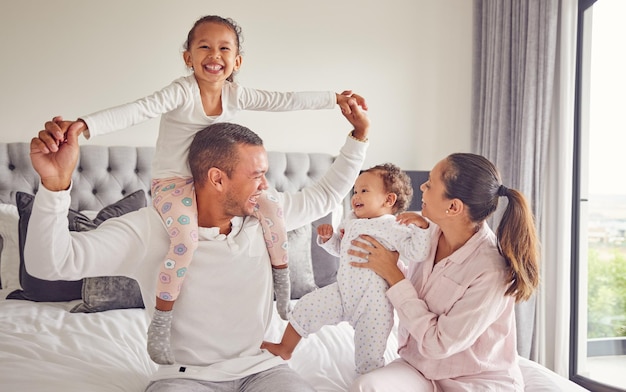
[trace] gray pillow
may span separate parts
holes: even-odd
[[[138,308],[144,308],[143,302],[139,285],[134,279],[122,276],[89,277],[84,279],[81,293],[82,301],[69,311],[73,313],[92,313],[115,309]],[[93,220],[88,222],[81,221],[81,231],[87,231],[96,227],[109,218],[120,216],[146,206],[146,199],[144,190],[140,190],[101,210]]]
[[[24,266],[23,249],[34,196],[23,192],[17,192],[16,199],[20,220],[19,224],[20,250],[20,282],[22,289],[13,291],[6,298],[49,302],[62,301],[68,301],[82,298],[83,302],[73,308],[71,312],[91,312],[130,307],[143,307],[142,297],[137,283],[132,279],[125,277],[103,277],[87,278],[76,281],[49,281],[36,278],[28,274]],[[68,215],[69,227],[70,231],[85,231],[92,230],[107,219],[125,214],[139,209],[146,206],[146,196],[144,190],[139,190],[102,209],[93,220],[81,213],[70,209]]]
[[[330,254],[316,243],[317,235],[317,227],[321,224],[332,224],[332,215],[330,214],[313,222],[313,228],[311,234],[311,244],[312,242],[311,254],[315,284],[320,288],[336,282],[337,273],[339,266],[339,258]]]
[[[92,313],[115,309],[138,308],[143,308],[144,304],[141,295],[140,287],[136,281],[130,278],[122,276],[109,276],[105,277],[86,278],[83,280],[82,295],[82,302],[73,307],[69,312],[76,313]]]
[[[34,195],[22,192],[16,192],[16,203],[19,215],[18,229],[20,262],[19,263],[19,280],[21,289],[15,290],[8,294],[6,299],[27,300],[41,302],[60,302],[73,300],[81,298],[82,280],[71,281],[59,280],[52,281],[41,279],[34,277],[28,273],[25,267],[23,255],[23,251],[31,213],[34,200]],[[70,209],[68,212],[68,226],[71,231],[75,230],[78,222],[86,222],[90,220],[81,213]]]
[[[0,236],[0,256],[2,255],[3,245],[4,247],[4,241],[2,236]],[[2,289],[2,275],[0,272],[0,289]],[[0,257],[0,266],[1,264],[2,266],[2,261]],[[0,271],[1,273],[1,268]]]
[[[287,232],[289,244],[288,252],[289,258],[289,270],[291,286],[291,299],[298,299],[317,288],[314,277],[311,256],[311,225],[308,224],[297,229]]]

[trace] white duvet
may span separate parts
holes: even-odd
[[[17,300],[4,300],[7,292],[0,290],[0,391],[47,391],[51,392],[84,391],[92,392],[107,391],[142,392],[149,382],[150,374],[157,368],[148,358],[145,348],[145,333],[148,323],[143,309],[115,310],[92,314],[68,313],[74,303],[39,303]],[[353,354],[353,330],[347,323],[325,327],[321,331],[301,341],[288,364],[321,392],[344,391],[355,377]],[[583,391],[585,390],[533,362],[520,358],[527,391]],[[276,314],[266,336],[268,340],[279,341],[286,323]],[[390,338],[385,356],[387,361],[397,358],[395,330]]]

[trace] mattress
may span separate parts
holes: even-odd
[[[63,302],[35,302],[19,300],[5,300],[7,291],[0,290],[0,377],[1,389],[7,391],[84,391],[97,392],[102,391],[139,392],[144,390],[156,368],[147,355],[145,333],[149,322],[144,309],[124,309],[93,313],[69,313],[77,301]],[[356,376],[353,354],[353,330],[346,322],[335,326],[326,326],[300,343],[288,364],[320,392],[334,392],[345,391]],[[580,387],[532,361],[519,358],[528,391],[585,391]],[[286,324],[276,313],[266,333],[266,340],[279,341]],[[397,333],[395,329],[389,338],[385,359],[389,362],[397,357]]]

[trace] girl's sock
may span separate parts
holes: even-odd
[[[156,309],[148,329],[147,338],[147,349],[150,357],[155,363],[165,365],[174,363],[174,358],[171,351],[170,340],[170,332],[172,317],[172,311],[163,311]]]
[[[290,304],[290,296],[291,290],[290,286],[289,267],[284,268],[272,268],[273,280],[277,311],[283,320],[287,320],[288,316],[291,311]]]

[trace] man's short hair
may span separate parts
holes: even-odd
[[[198,186],[203,186],[207,180],[207,174],[210,168],[215,167],[223,171],[230,177],[234,169],[238,162],[238,157],[236,146],[241,144],[248,145],[263,146],[263,141],[259,136],[248,128],[237,124],[221,122],[212,124],[200,131],[196,133],[189,149],[188,160],[194,182]]]

